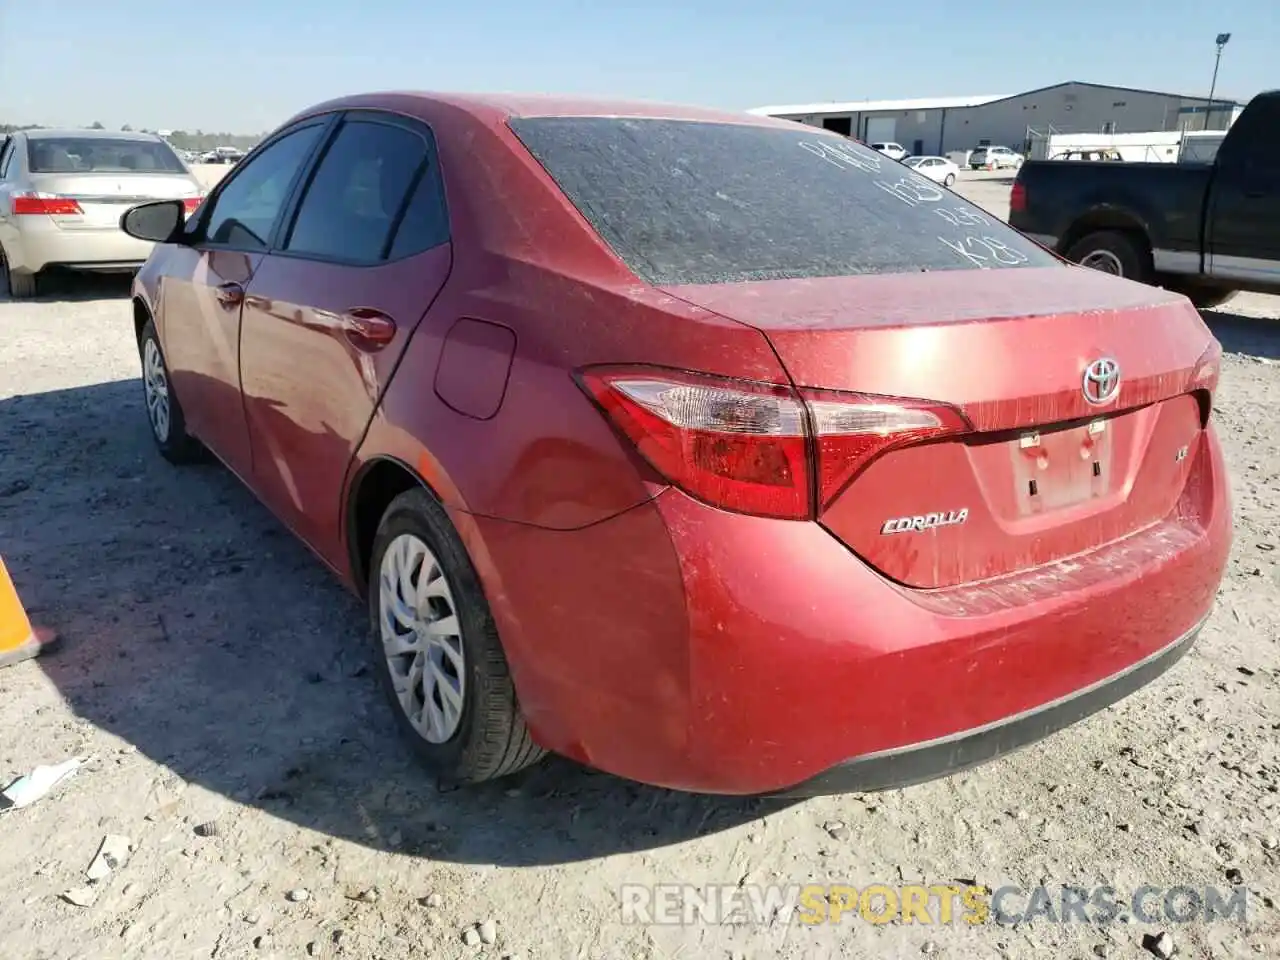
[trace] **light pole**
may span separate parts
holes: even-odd
[[[1231,33],[1219,33],[1215,41],[1217,48],[1215,62],[1208,103],[1206,107],[1204,130],[1208,130],[1211,116],[1214,106],[1213,100],[1216,89],[1216,81],[1223,49],[1231,37]]]

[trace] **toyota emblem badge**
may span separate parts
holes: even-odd
[[[1106,357],[1095,360],[1085,368],[1082,384],[1084,397],[1090,404],[1101,405],[1109,403],[1118,395],[1120,383],[1120,369],[1118,363],[1112,358]]]

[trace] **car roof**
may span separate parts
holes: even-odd
[[[135,131],[114,131],[95,129],[77,129],[73,128],[61,129],[38,128],[20,131],[30,139],[100,139],[123,140],[156,141],[160,139],[157,135]]]
[[[341,109],[384,109],[424,116],[444,109],[469,114],[479,120],[490,123],[520,118],[545,117],[626,117],[730,123],[758,126],[792,128],[799,126],[797,122],[733,111],[652,101],[600,98],[570,95],[513,93],[461,93],[418,91],[384,91],[335,99],[319,104],[296,115],[293,120]]]

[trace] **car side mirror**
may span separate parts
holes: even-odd
[[[181,234],[185,218],[185,203],[180,199],[148,202],[132,207],[123,214],[120,221],[120,227],[128,235],[137,239],[157,243],[165,243],[174,242]]]

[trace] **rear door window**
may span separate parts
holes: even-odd
[[[356,120],[344,122],[320,162],[303,198],[283,249],[288,252],[354,263],[371,263],[386,259],[410,194],[427,173],[428,145],[421,135],[403,126],[373,121]],[[423,241],[410,233],[422,226],[418,218],[423,214],[421,207],[410,211],[415,218],[405,232],[409,249]]]
[[[28,142],[28,166],[31,173],[186,174],[186,169],[174,151],[165,143],[158,141],[103,137],[31,137]]]
[[[655,286],[946,270],[1058,266],[1059,261],[1003,223],[896,161],[843,137],[805,128],[658,119],[544,117],[512,119],[511,128],[591,225],[635,274]]]

